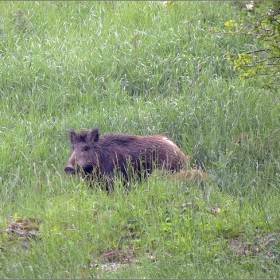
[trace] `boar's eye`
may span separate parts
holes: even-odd
[[[82,150],[82,151],[86,151],[84,152],[89,151],[90,147],[88,146],[84,146]]]

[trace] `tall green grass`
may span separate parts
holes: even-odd
[[[231,19],[239,19],[237,6],[229,2],[176,2],[166,7],[162,2],[1,2],[0,29],[0,150],[0,201],[0,278],[225,278],[279,278],[279,148],[280,130],[279,97],[264,91],[257,79],[242,85],[226,59],[227,52],[257,46],[257,42],[242,36],[236,37],[210,32],[215,27],[223,28],[223,23]],[[140,135],[165,133],[178,144],[185,153],[192,156],[192,166],[205,169],[213,179],[203,189],[194,182],[177,183],[156,175],[142,183],[134,183],[126,194],[120,181],[116,181],[116,191],[108,196],[100,187],[92,189],[78,177],[67,176],[63,171],[71,152],[68,136],[68,129],[89,129],[98,126],[102,133],[113,132]],[[11,222],[29,217],[40,219],[40,236],[34,240],[8,235],[5,230]],[[236,144],[237,135],[247,131],[252,137]],[[119,258],[108,259],[108,252],[119,252]]]

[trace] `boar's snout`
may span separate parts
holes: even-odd
[[[65,170],[64,168],[65,173],[70,174],[75,174],[75,170],[73,165],[72,164],[68,164],[65,168]]]
[[[76,159],[76,154],[74,150],[64,170],[66,174],[75,174],[75,169],[74,167]]]

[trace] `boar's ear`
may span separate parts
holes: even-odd
[[[94,142],[98,142],[99,138],[99,130],[97,129],[93,129],[90,133],[90,141]]]
[[[69,131],[70,139],[71,143],[75,143],[76,141],[77,136],[76,132],[72,129]]]

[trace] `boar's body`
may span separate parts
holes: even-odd
[[[78,134],[73,130],[70,131],[70,137],[73,149],[73,152],[65,169],[65,172],[74,174],[77,170],[98,179],[105,178],[107,183],[117,173],[121,173],[125,181],[129,181],[131,177],[136,175],[139,179],[144,178],[151,174],[154,168],[158,168],[170,170],[176,172],[186,167],[188,163],[188,157],[170,140],[165,136],[161,135],[145,136],[138,136],[115,134],[110,134],[100,138],[98,128],[91,131],[84,131]]]

